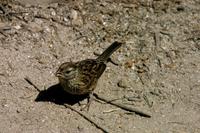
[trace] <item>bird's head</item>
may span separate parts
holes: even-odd
[[[77,67],[75,63],[69,62],[68,62],[61,64],[61,65],[57,71],[55,75],[57,76],[55,77],[61,78],[67,80],[69,80],[75,77],[77,73]]]

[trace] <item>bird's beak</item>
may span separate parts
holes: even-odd
[[[55,74],[56,77],[62,77],[62,76],[61,72],[57,71]]]
[[[59,72],[56,72],[55,76],[59,78],[66,79],[67,79],[62,73],[58,71]]]

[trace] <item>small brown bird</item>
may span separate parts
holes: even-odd
[[[105,70],[107,61],[111,54],[117,50],[122,44],[122,43],[115,41],[117,42],[112,43],[98,58],[94,59],[88,59],[76,62],[68,62],[61,64],[61,65],[58,70],[57,69],[56,75],[59,79],[61,85],[65,91],[71,94],[77,95],[90,94],[90,99],[92,95],[91,95],[97,84],[98,80]],[[89,99],[88,105],[89,105],[91,100]]]

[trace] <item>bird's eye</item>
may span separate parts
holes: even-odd
[[[65,71],[66,74],[68,74],[72,71],[67,70],[69,71]]]

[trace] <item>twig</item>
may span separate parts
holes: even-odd
[[[140,73],[138,73],[139,80],[141,81],[142,85],[144,85],[144,82]]]
[[[158,66],[161,68],[162,67],[161,60],[159,59],[157,51],[158,51],[158,47],[162,49],[160,46],[161,46],[160,36],[160,32],[156,31],[154,34],[155,45],[154,54],[155,57],[158,62]]]
[[[146,94],[143,94],[143,97],[147,104],[150,108],[153,106],[153,102],[150,102]]]
[[[82,113],[82,112],[75,109],[71,106],[67,104],[64,104],[65,107],[68,108],[77,113],[81,116],[87,120],[91,123],[95,125],[97,128],[101,130],[105,133],[109,133],[109,131],[108,130],[104,128],[99,125],[88,116]]]
[[[185,125],[185,123],[181,122],[174,121],[170,121],[166,123],[174,124]]]
[[[3,32],[4,31],[0,29],[0,33],[5,37],[8,37],[8,35],[7,35]]]
[[[7,37],[9,36],[5,34],[4,31],[9,30],[12,28],[10,26],[6,26],[4,27],[0,27],[0,33],[6,37]]]
[[[160,47],[161,42],[160,41],[160,36],[158,31],[157,30],[154,34],[154,38],[156,47]]]
[[[145,117],[151,117],[150,113],[146,112],[136,108],[126,106],[122,104],[115,102],[110,101],[112,102],[109,101],[111,100],[107,100],[107,99],[100,96],[95,93],[92,95],[96,96],[94,97],[105,102],[113,105],[118,107],[127,111],[134,112],[137,114],[138,114]]]
[[[165,31],[160,31],[161,34],[169,36],[171,39],[172,36],[173,35]]]
[[[31,85],[39,92],[41,92],[41,90],[31,81],[29,77],[26,76],[24,79]]]
[[[119,110],[119,108],[115,109],[111,109],[106,111],[103,111],[103,113],[109,113]]]

